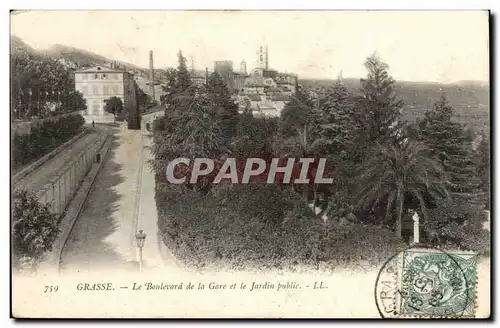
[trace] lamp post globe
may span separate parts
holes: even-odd
[[[146,234],[142,231],[144,230],[139,230],[135,235],[137,242],[137,246],[139,249],[139,271],[142,271],[143,265],[142,250],[145,242],[146,236]]]
[[[137,232],[135,236],[137,241],[137,246],[140,248],[142,248],[144,245],[146,237],[146,234],[142,231],[144,230],[139,230],[139,232]]]

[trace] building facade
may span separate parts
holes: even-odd
[[[298,76],[294,74],[282,73],[269,67],[269,55],[267,46],[260,46],[257,52],[256,65],[245,78],[243,87],[238,93],[238,102],[241,111],[249,104],[254,115],[263,116],[279,116],[282,110],[291,97],[296,91],[298,87]]]
[[[268,47],[263,45],[259,47],[256,53],[255,67],[248,72],[246,63],[243,59],[239,66],[239,71],[233,71],[233,61],[227,60],[214,62],[214,71],[220,75],[231,93],[235,96],[236,101],[239,105],[241,111],[250,104],[252,109],[256,115],[273,116],[279,116],[284,106],[296,91],[298,87],[298,75],[279,72],[269,67],[269,56]]]
[[[87,109],[85,115],[92,118],[95,122],[103,121],[107,121],[114,116],[105,112],[104,108],[106,100],[114,96],[118,97],[122,100],[124,108],[124,112],[129,112],[137,109],[136,92],[133,74],[126,71],[103,66],[98,66],[75,72],[75,89],[81,92],[87,103]]]

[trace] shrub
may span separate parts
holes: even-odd
[[[19,191],[14,194],[12,234],[12,242],[14,265],[19,264],[24,260],[36,261],[40,259],[45,252],[52,250],[52,246],[60,231],[58,227],[60,222],[60,217],[50,212],[48,205],[40,203],[34,194],[23,191]]]
[[[85,122],[84,118],[79,114],[74,114],[52,119],[47,119],[38,127],[33,129],[29,135],[14,135],[12,142],[13,150],[12,159],[14,168],[27,164],[40,158],[70,139],[78,133]]]
[[[321,256],[327,266],[331,268],[345,268],[356,269],[361,262],[368,267],[378,267],[397,252],[399,247],[404,246],[402,242],[396,238],[394,232],[384,227],[372,224],[354,223],[347,221],[340,222],[331,220],[327,222],[325,227],[326,233],[322,241],[321,250]]]
[[[397,242],[392,232],[360,224],[339,228],[338,224],[333,222],[325,224],[322,219],[315,216],[299,195],[287,188],[283,190],[281,186],[255,183],[246,185],[219,185],[205,195],[180,186],[157,186],[156,199],[159,216],[158,224],[165,244],[173,253],[187,265],[198,269],[215,266],[227,269],[280,269],[295,270],[301,267],[317,268],[321,265],[332,268],[353,265],[364,259],[374,265],[387,259],[397,251]]]
[[[490,242],[489,232],[483,226],[486,220],[486,216],[481,205],[470,200],[464,199],[454,196],[440,202],[435,209],[429,210],[429,218],[424,225],[424,236],[427,243],[439,245],[444,248],[458,248],[466,250],[476,251],[482,254],[489,254]]]

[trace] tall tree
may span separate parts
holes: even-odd
[[[177,77],[177,70],[173,68],[168,68],[164,74],[164,80],[163,78],[164,83],[162,86],[163,94],[161,97],[161,104],[167,109],[172,105],[175,97],[178,92],[176,83]]]
[[[321,141],[321,149],[324,154],[329,154],[337,158],[345,158],[352,153],[355,143],[355,137],[357,130],[355,123],[355,105],[353,95],[349,93],[339,78],[332,88],[326,90],[320,100],[320,105],[319,109],[322,120],[320,127]]]
[[[121,114],[123,110],[123,103],[121,99],[115,96],[113,96],[106,100],[105,101],[105,105],[104,110],[109,113],[113,114],[114,120],[116,123],[116,116]]]
[[[195,94],[191,94],[189,90],[186,90],[183,95],[178,97],[179,101],[174,109],[170,109],[168,120],[163,119],[162,131],[155,129],[155,133],[153,149],[154,159],[152,163],[158,178],[162,177],[160,182],[164,181],[164,176],[167,164],[172,160],[179,157],[183,157],[191,159],[191,165],[187,172],[189,172],[195,158],[207,158],[216,159],[222,154],[227,153],[229,143],[222,132],[220,125],[221,118],[216,113],[216,106],[211,95],[207,92],[205,88],[199,88]],[[203,188],[207,187],[206,181],[201,183]]]
[[[461,125],[452,121],[453,109],[447,102],[446,98],[443,94],[440,99],[435,105],[433,109],[426,112],[424,119],[419,122],[420,139],[426,143],[432,151],[431,155],[438,159],[444,169],[449,175],[449,186],[447,186],[450,192],[455,194],[470,195],[477,192],[480,184],[479,180],[476,173],[475,156],[472,146],[472,138],[464,129]]]
[[[186,58],[183,56],[182,51],[179,50],[178,55],[177,79],[176,83],[176,87],[180,90],[184,90],[186,89],[192,85],[191,75],[187,67],[187,65]]]
[[[330,88],[321,90],[319,101],[319,110],[321,118],[319,127],[320,133],[318,151],[321,156],[326,158],[332,171],[333,184],[329,186],[331,188],[322,188],[318,190],[319,195],[318,199],[323,199],[317,205],[324,210],[326,215],[333,218],[345,216],[347,211],[343,210],[349,208],[348,204],[352,202],[352,193],[349,189],[354,186],[354,170],[360,157],[358,136],[363,136],[358,127],[355,118],[355,98],[346,88],[340,77],[335,84]]]
[[[363,96],[358,99],[358,115],[360,126],[364,127],[368,142],[381,144],[386,140],[398,136],[399,130],[399,121],[402,108],[403,102],[397,99],[395,88],[395,80],[388,74],[388,65],[381,60],[376,53],[367,58],[364,64],[368,72],[366,79],[361,79],[362,89],[361,89]]]
[[[182,101],[181,97],[190,95],[185,91],[190,91],[190,93],[193,93],[195,89],[191,79],[191,75],[187,68],[186,59],[182,54],[182,51],[179,50],[178,55],[178,64],[177,69],[168,69],[165,73],[165,86],[162,87],[164,92],[162,103],[165,107],[167,111],[177,106]]]
[[[307,90],[298,90],[296,95],[292,96],[290,100],[285,106],[281,113],[280,122],[280,130],[284,137],[291,137],[296,139],[298,143],[299,149],[297,149],[301,156],[306,157],[312,154],[314,148],[319,144],[320,132],[321,115],[318,109],[317,102],[310,94]]]
[[[400,238],[402,233],[402,220],[405,201],[412,197],[416,199],[422,214],[427,217],[425,196],[430,194],[437,199],[443,198],[448,194],[442,183],[442,170],[438,163],[430,158],[426,148],[422,143],[409,141],[398,144],[395,143],[377,146],[372,156],[360,167],[359,184],[360,188],[358,205],[362,208],[374,207],[381,204],[386,205],[386,221],[388,221],[395,204],[396,210],[395,228],[397,237]]]
[[[221,129],[226,138],[233,138],[236,134],[236,126],[239,120],[238,115],[238,107],[234,100],[232,99],[228,89],[222,78],[218,73],[215,72],[210,75],[208,82],[207,89],[210,95],[212,96],[214,104],[216,108],[217,115],[221,118]]]

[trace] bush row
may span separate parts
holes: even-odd
[[[42,157],[74,136],[78,133],[85,122],[84,118],[79,114],[63,116],[58,119],[44,121],[41,125],[36,128],[32,129],[30,134],[20,135],[14,135],[12,142],[13,153],[12,155],[13,169],[34,161]]]
[[[163,235],[164,242],[174,255],[187,265],[196,269],[211,268],[237,270],[269,270],[273,269],[294,270],[300,268],[338,268],[357,267],[362,262],[370,266],[378,265],[396,252],[398,243],[393,232],[369,225],[355,224],[339,224],[339,222],[326,222],[314,215],[302,199],[290,190],[274,185],[256,184],[221,186],[205,195],[176,186],[157,186],[156,195],[157,207],[159,211],[159,228]]]

